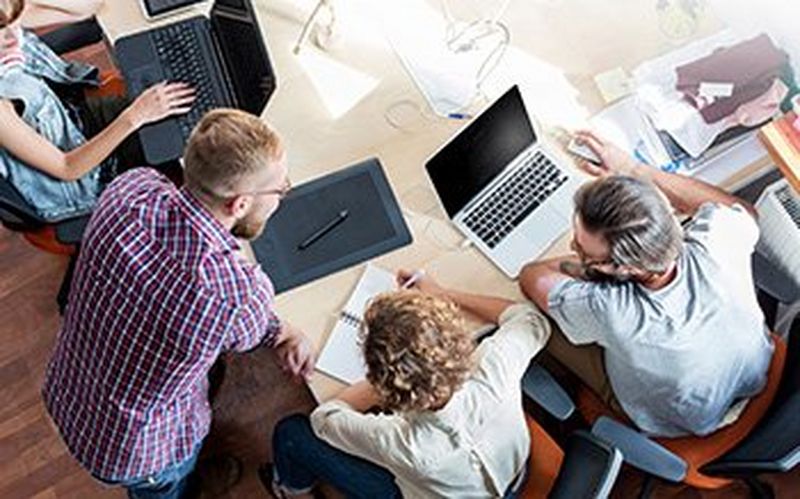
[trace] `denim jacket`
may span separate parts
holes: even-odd
[[[97,68],[83,64],[65,61],[57,55],[33,33],[26,31],[24,35],[23,51],[25,55],[24,66],[0,67],[0,98],[13,101],[24,121],[46,139],[65,152],[76,148],[86,141],[84,134],[72,118],[64,104],[47,83],[97,85]],[[44,220],[55,221],[90,212],[95,204],[100,193],[99,166],[75,181],[64,181],[53,177],[20,161],[4,148],[0,148],[0,175],[8,179],[21,195]],[[111,158],[105,161],[115,161]]]

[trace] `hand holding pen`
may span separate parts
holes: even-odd
[[[400,269],[397,273],[397,280],[398,286],[402,289],[415,289],[425,293],[440,296],[444,296],[447,292],[433,278],[426,274],[424,270],[409,271],[411,270]]]

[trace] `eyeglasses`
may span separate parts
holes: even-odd
[[[237,196],[244,195],[251,195],[255,196],[262,195],[275,195],[279,196],[279,200],[283,199],[288,195],[292,188],[292,184],[288,178],[283,187],[279,188],[263,189],[249,191],[245,191],[227,194],[222,194],[215,192],[209,188],[201,187],[203,191],[218,199],[231,199]]]
[[[278,195],[281,200],[285,198],[288,195],[292,188],[292,184],[288,178],[282,188],[276,188],[260,190],[247,191],[239,193],[239,195]]]
[[[611,264],[616,264],[612,258],[608,258],[603,260],[599,259],[591,260],[580,245],[574,237],[570,245],[573,250],[577,253],[584,267],[594,267]]]

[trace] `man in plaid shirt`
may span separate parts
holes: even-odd
[[[185,186],[177,188],[153,169],[139,168],[120,176],[104,192],[88,226],[72,284],[69,306],[48,368],[43,391],[46,406],[72,455],[97,479],[126,487],[132,497],[181,497],[210,424],[211,411],[208,399],[208,373],[222,351],[247,351],[261,345],[276,348],[282,367],[297,377],[309,376],[315,362],[311,346],[302,333],[280,321],[273,311],[273,285],[257,264],[245,260],[236,237],[256,238],[289,189],[285,155],[278,135],[258,118],[236,110],[218,110],[207,114],[191,135],[185,154]]]

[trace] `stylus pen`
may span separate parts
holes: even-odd
[[[321,228],[310,235],[297,246],[298,250],[304,250],[321,238],[340,224],[347,218],[349,214],[348,210],[343,210],[338,213],[336,217],[331,220]]]

